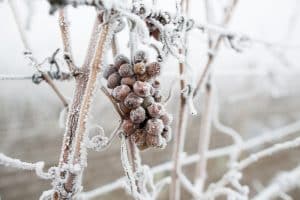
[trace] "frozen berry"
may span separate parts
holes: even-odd
[[[114,60],[115,64],[115,66],[118,70],[122,64],[130,63],[130,60],[125,56],[121,54],[120,54],[116,56]]]
[[[145,63],[140,62],[135,64],[134,65],[133,69],[135,74],[140,75],[145,74],[146,70],[146,68],[144,64]]]
[[[149,64],[146,66],[146,68],[147,74],[151,76],[151,77],[155,77],[159,75],[160,73],[161,67],[159,63],[157,62],[153,62]]]
[[[132,122],[137,124],[141,123],[145,120],[146,116],[146,113],[143,107],[138,107],[138,108],[131,110],[130,114],[130,118]]]
[[[145,97],[149,96],[151,94],[151,90],[152,86],[149,83],[140,81],[136,81],[134,85],[133,84],[133,89],[134,91],[138,96]]]
[[[117,100],[119,101],[123,101],[127,96],[130,92],[132,90],[128,87],[130,86],[125,85],[121,85],[116,87],[115,87],[112,92],[112,96]]]
[[[153,135],[147,134],[146,137],[146,141],[147,145],[153,147],[157,147],[159,144],[159,136],[157,135]]]
[[[150,96],[146,97],[145,97],[142,105],[145,109],[146,108],[155,102],[154,98]]]
[[[122,124],[122,128],[124,133],[126,137],[131,135],[136,129],[136,125],[130,120],[124,120]]]
[[[144,144],[145,143],[146,135],[146,131],[145,133],[144,129],[138,129],[134,132],[135,133],[131,135],[131,138],[134,142],[136,144],[139,146]]]
[[[161,104],[157,103],[152,103],[151,105],[147,107],[147,110],[150,116],[154,118],[158,118],[162,115],[164,110],[163,111],[163,106]]]
[[[120,104],[119,102],[119,107],[122,112],[122,113],[127,114],[129,114],[131,110],[130,108],[129,110],[129,108],[125,106],[123,102],[121,102]]]
[[[148,146],[160,148],[164,148],[166,145],[166,140],[159,135],[151,135],[147,134],[146,137],[146,143]]]
[[[110,65],[106,67],[103,72],[103,76],[105,79],[109,79],[108,78],[112,73],[117,72],[117,68],[113,65]]]
[[[111,89],[115,88],[116,86],[120,85],[121,78],[119,74],[116,72],[112,74],[108,77],[107,83],[107,87]]]
[[[129,86],[133,86],[133,85],[136,81],[137,80],[133,77],[123,77],[121,80],[121,84],[125,84]]]
[[[139,107],[143,102],[143,98],[140,97],[133,93],[131,93],[125,98],[124,103],[124,104],[127,108],[132,109]]]
[[[162,114],[160,118],[165,126],[170,125],[173,119],[171,115],[167,113],[163,113],[165,114]]]
[[[162,130],[163,132],[164,125],[163,127],[163,122],[159,119],[150,119],[147,121],[146,128],[146,132],[151,135],[157,135],[161,134]]]
[[[119,69],[118,71],[121,77],[128,77],[134,75],[134,73],[131,65],[126,63],[127,64],[122,64]]]

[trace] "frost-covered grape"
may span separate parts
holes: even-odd
[[[131,90],[129,86],[125,85],[122,85],[115,87],[112,92],[112,96],[117,100],[119,101],[123,101],[127,96],[130,92]]]
[[[110,65],[106,67],[103,72],[103,76],[105,79],[109,79],[108,78],[112,73],[117,72],[117,68],[113,65]]]
[[[130,63],[130,60],[125,56],[121,54],[120,54],[116,56],[114,60],[115,64],[115,66],[118,70],[122,64],[126,64]]]
[[[140,97],[133,93],[129,93],[131,94],[127,94],[129,95],[125,98],[124,103],[125,106],[130,109],[134,109],[140,106],[143,102],[143,98]]]
[[[165,126],[170,125],[173,120],[172,116],[169,114],[165,112],[165,113],[160,116],[160,118]]]
[[[148,134],[153,135],[157,135],[161,134],[161,133],[163,130],[164,126],[162,120],[158,119],[149,119],[147,122],[146,126],[146,130]]]
[[[155,103],[151,104],[151,105],[147,107],[147,110],[150,116],[154,118],[158,118],[162,115],[164,110],[163,111],[163,106],[161,104],[157,103]]]
[[[150,96],[146,97],[145,97],[142,105],[145,109],[146,108],[155,102],[154,98]]]
[[[111,89],[115,88],[116,86],[120,85],[121,79],[120,75],[118,75],[120,74],[116,72],[112,74],[108,77],[107,83],[107,87]]]
[[[131,65],[126,63],[127,64],[122,64],[119,69],[118,71],[121,77],[129,77],[133,75],[134,75],[134,73]]]
[[[152,87],[149,83],[140,81],[136,81],[133,86],[133,89],[135,93],[139,96],[144,97],[150,96]]]
[[[145,133],[144,129],[138,129],[134,132],[135,133],[131,135],[132,140],[139,146],[143,145],[145,144],[146,136],[146,131]]]
[[[135,64],[134,65],[133,69],[135,74],[140,75],[141,75],[145,74],[146,70],[145,64],[141,62],[139,62]]]
[[[125,107],[124,102],[120,102],[119,105],[120,110],[125,114],[129,114],[131,110],[132,109],[129,109],[126,105]]]
[[[145,120],[146,116],[146,113],[143,107],[139,106],[141,107],[139,107],[135,109],[131,110],[130,114],[130,118],[132,122],[137,124],[141,123]]]
[[[146,137],[146,144],[149,146],[159,148],[164,148],[166,145],[166,140],[162,137],[159,135],[153,135],[147,134]]]
[[[124,120],[122,124],[122,128],[124,133],[126,137],[131,135],[136,129],[136,125],[130,120]]]
[[[159,75],[160,75],[161,67],[159,63],[157,62],[153,62],[151,63],[146,66],[146,68],[147,74],[151,76],[151,77],[155,77]]]

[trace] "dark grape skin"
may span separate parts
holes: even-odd
[[[121,77],[129,77],[134,75],[134,72],[131,65],[127,63],[123,64],[122,64],[119,69],[118,71]]]
[[[126,119],[128,120],[124,120],[122,124],[122,128],[124,133],[126,137],[130,136],[136,129],[136,125],[130,120]]]
[[[152,87],[149,83],[140,81],[136,81],[133,86],[133,89],[135,93],[136,94],[141,97],[145,97],[150,96],[152,88]]]
[[[110,65],[106,67],[103,71],[103,77],[107,80],[109,76],[115,72],[117,72],[117,68],[113,65]]]
[[[111,89],[115,88],[116,86],[120,85],[121,79],[120,75],[116,72],[112,74],[108,77],[107,83],[107,87]]]
[[[143,102],[143,98],[142,98],[138,96],[134,93],[130,93],[125,99],[124,101],[124,105],[130,109],[134,109],[140,106]]]
[[[133,123],[139,124],[143,122],[145,120],[146,116],[146,112],[143,107],[139,106],[141,107],[139,107],[135,109],[131,110],[130,114],[130,118]]]
[[[123,100],[127,97],[131,90],[129,86],[125,85],[121,85],[116,87],[115,87],[112,92],[112,96],[118,101],[125,101]]]
[[[114,62],[114,65],[118,70],[122,64],[130,64],[130,60],[125,56],[121,54],[120,54],[116,56],[114,60],[115,64]]]

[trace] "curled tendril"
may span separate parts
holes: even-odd
[[[96,151],[102,151],[108,148],[111,144],[116,135],[120,132],[121,122],[120,123],[118,127],[117,127],[109,137],[105,136],[104,129],[100,126],[96,126],[90,129],[89,131],[90,135],[93,134],[95,135],[91,137],[88,142],[88,148],[92,149]]]

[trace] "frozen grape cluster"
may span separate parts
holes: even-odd
[[[164,148],[171,138],[171,130],[170,126],[172,119],[171,115],[167,113],[162,103],[161,104],[162,97],[160,93],[160,83],[158,79],[161,69],[161,64],[158,62],[148,62],[148,55],[143,51],[137,51],[132,60],[123,55],[117,55],[114,60],[114,63],[106,67],[103,73],[103,77],[107,80],[107,88],[111,89],[111,95],[118,103],[120,109],[124,115],[124,119],[122,125],[123,133],[126,137],[130,137],[137,145],[139,149],[143,150],[151,147]]]

